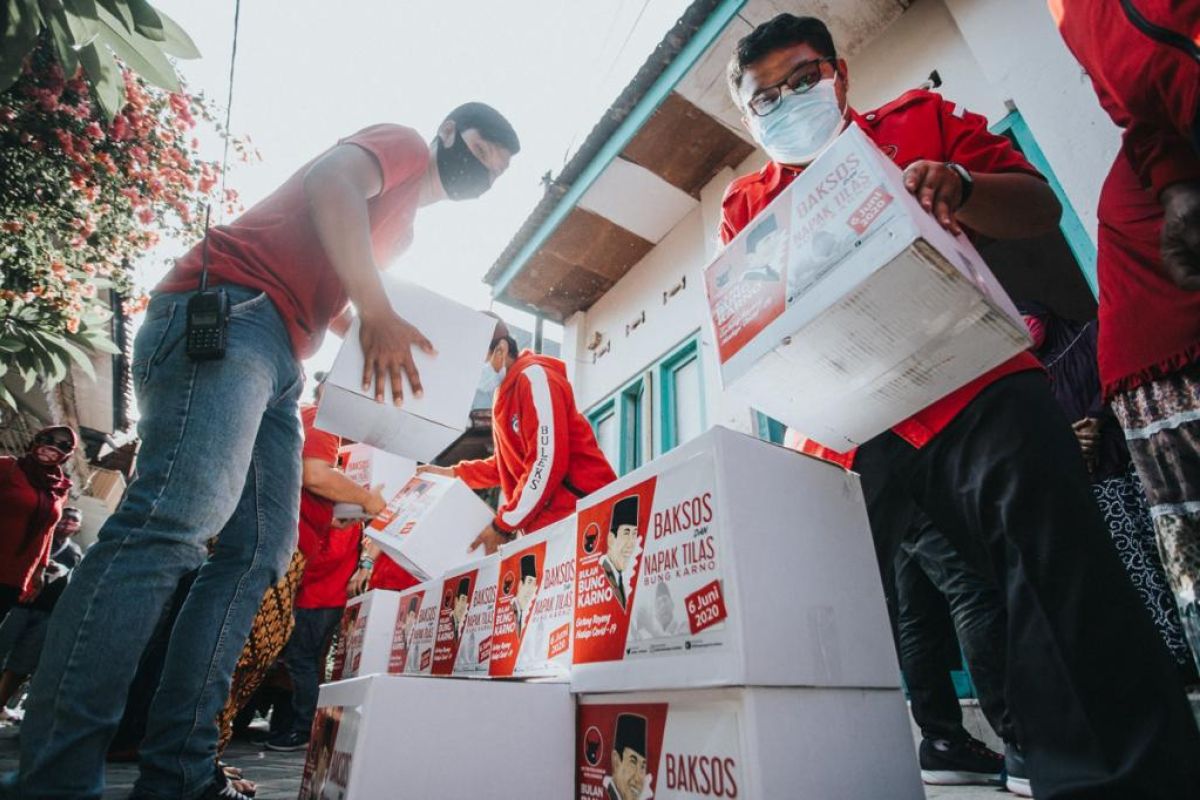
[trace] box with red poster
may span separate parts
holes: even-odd
[[[577,715],[576,758],[578,800],[613,800],[737,798],[741,800],[814,800],[874,798],[924,800],[905,701],[898,689],[753,688],[746,688],[589,695],[580,697]]]
[[[409,588],[399,593],[397,614],[394,627],[391,633],[387,672],[394,675],[430,675],[432,671],[436,634],[441,611],[441,599],[442,579],[438,578]]]
[[[574,517],[569,517],[502,547],[489,672],[491,677],[552,678],[566,680],[571,672],[572,612],[575,586]]]
[[[415,472],[416,462],[411,459],[395,455],[368,445],[353,443],[342,446],[338,455],[338,465],[347,477],[359,485],[371,488],[381,485],[383,497],[390,497],[408,482]],[[360,505],[348,503],[336,503],[334,517],[355,518],[365,515]]]
[[[432,674],[440,676],[452,675],[459,677],[488,677],[488,673],[500,561],[500,554],[493,554],[447,573],[443,580],[443,596],[435,641]]]
[[[830,465],[718,426],[580,501],[577,515],[575,620],[572,689],[586,692],[730,685],[896,687],[899,673],[865,509],[857,476]]]
[[[493,510],[459,479],[431,474],[424,474],[410,479],[389,497],[387,509],[365,527],[365,533],[373,539],[399,564],[419,579],[425,579],[461,565],[471,543],[494,516]]]
[[[426,679],[401,676],[372,676],[322,685],[302,778],[299,800],[384,800],[398,797],[446,800],[473,798],[569,798],[574,788],[573,748],[575,720],[574,700],[565,684]]]
[[[388,671],[389,648],[399,606],[399,593],[379,589],[366,592],[349,600],[343,613],[341,627],[341,643],[335,655],[334,674],[335,680]]]
[[[841,450],[866,441],[1026,349],[1031,341],[1017,310],[969,240],[947,233],[904,187],[902,172],[853,124],[740,232],[705,270],[705,283],[723,385],[758,409],[826,445]]]

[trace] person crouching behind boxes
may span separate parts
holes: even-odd
[[[578,410],[563,360],[526,351],[520,352],[504,321],[498,321],[484,366],[484,381],[495,387],[492,420],[494,454],[486,459],[463,461],[451,467],[421,466],[417,472],[459,477],[474,490],[500,486],[506,499],[494,518],[472,543],[471,550],[482,546],[487,553],[494,553],[500,544],[513,539],[519,531],[531,532],[573,514],[577,501],[617,478],[599,447],[589,423]]]
[[[1033,791],[1039,798],[1200,797],[1200,739],[1175,668],[1118,559],[1090,491],[1078,444],[1033,354],[1023,353],[857,448],[852,467],[859,472],[881,564],[890,564],[908,528],[909,508],[920,508],[947,536],[987,546],[1008,604],[1008,699],[1027,757]],[[772,159],[761,171],[734,180],[723,199],[722,239],[728,243],[853,121],[905,172],[906,186],[945,229],[998,238],[1032,236],[1056,229],[1061,209],[1047,183],[1006,138],[988,133],[986,120],[928,91],[911,91],[873,112],[860,114],[848,105],[849,71],[823,21],[782,13],[739,41],[729,67],[729,88],[751,134]]]

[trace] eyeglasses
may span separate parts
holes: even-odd
[[[753,114],[759,117],[767,116],[778,108],[782,101],[784,87],[794,94],[805,94],[823,79],[822,64],[827,63],[836,65],[836,59],[825,57],[818,59],[802,62],[782,81],[758,90],[748,102],[748,107]]]
[[[35,437],[34,442],[36,445],[53,447],[63,453],[71,453],[74,448],[74,442],[64,437],[58,437],[51,435],[40,435]]]

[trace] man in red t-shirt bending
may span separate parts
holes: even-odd
[[[1200,739],[1173,663],[1115,553],[1093,497],[1076,440],[1032,354],[1023,353],[857,448],[852,466],[859,471],[881,564],[890,565],[915,513],[922,511],[964,550],[985,545],[1008,605],[1008,701],[1025,749],[1034,792],[1041,798],[1200,797]],[[722,238],[729,241],[853,121],[905,171],[906,186],[945,228],[993,238],[1032,236],[1055,229],[1061,211],[1050,187],[1005,139],[988,133],[985,120],[930,92],[912,91],[876,110],[861,115],[848,105],[849,70],[822,21],[781,14],[739,41],[729,69],[730,88],[749,131],[772,159],[761,171],[733,181],[723,202]]]
[[[100,797],[104,788],[104,751],[118,721],[141,652],[182,574],[200,568],[181,609],[148,721],[135,797],[226,797],[235,800],[213,760],[217,716],[264,591],[282,575],[297,537],[302,435],[296,408],[303,381],[300,361],[316,351],[328,326],[353,302],[361,322],[360,340],[366,358],[362,384],[381,400],[387,383],[400,403],[403,378],[419,394],[421,380],[412,362],[412,346],[433,353],[437,347],[391,309],[378,273],[410,245],[416,211],[437,201],[478,198],[504,172],[521,145],[511,125],[498,111],[478,102],[453,109],[430,139],[405,126],[376,124],[333,144],[233,222],[213,228],[204,242],[182,257],[156,290],[135,342],[132,364],[140,411],[138,473],[118,510],[109,519],[57,605],[27,708],[17,794],[29,797]],[[196,294],[206,262],[209,288],[225,296],[229,314],[197,315],[196,322],[224,326],[224,357],[197,361],[187,354],[189,303]],[[215,551],[207,558],[204,542],[219,536]]]

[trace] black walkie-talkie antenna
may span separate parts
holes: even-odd
[[[224,204],[229,145],[231,136],[231,115],[240,15],[240,0],[235,0],[235,9],[225,121],[223,133],[224,145],[221,167],[221,176],[218,202]],[[199,281],[199,292],[207,290],[209,253],[209,234],[211,207],[211,200],[206,206],[203,247],[202,248],[202,268]]]

